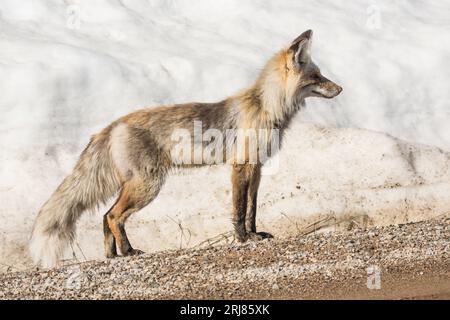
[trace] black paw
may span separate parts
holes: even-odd
[[[128,251],[123,255],[126,256],[135,256],[144,254],[145,252],[138,249],[132,249]]]
[[[114,253],[110,252],[112,253],[107,253],[106,256],[107,259],[112,259],[118,257],[117,253]]]
[[[261,240],[273,238],[273,235],[269,233],[265,232],[250,232],[247,234],[248,238],[249,239],[255,241],[259,241]]]

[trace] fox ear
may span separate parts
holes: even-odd
[[[293,53],[293,59],[295,64],[302,64],[308,62],[310,59],[310,50],[312,39],[313,30],[307,30],[294,40],[291,44],[288,51]]]

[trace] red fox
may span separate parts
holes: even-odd
[[[266,136],[266,145],[276,137],[281,139],[289,123],[308,97],[334,98],[342,91],[341,87],[324,77],[311,59],[310,52],[312,31],[308,30],[295,39],[288,47],[281,50],[270,59],[253,85],[237,94],[217,103],[194,103],[165,106],[140,110],[127,115],[115,121],[93,137],[82,153],[72,173],[66,177],[40,211],[34,224],[30,242],[30,254],[35,262],[45,267],[53,266],[61,260],[66,249],[74,239],[76,222],[83,212],[93,208],[118,194],[117,200],[104,216],[103,223],[105,256],[110,259],[117,256],[116,245],[124,256],[139,254],[143,252],[132,247],[125,231],[125,222],[129,216],[149,204],[156,197],[172,169],[212,164],[200,157],[200,161],[180,161],[180,155],[175,151],[180,145],[174,137],[174,132],[181,129],[190,136],[194,133],[194,141],[189,143],[189,150],[195,154],[197,145],[205,146],[205,140],[195,140],[195,126],[199,125],[204,130],[212,129],[221,132],[243,129],[257,129],[257,137]],[[251,155],[248,138],[240,147],[235,136],[227,141],[219,141],[228,134],[215,136],[216,143],[231,145],[232,152],[227,152],[225,156],[232,169],[232,219],[236,237],[241,243],[249,239],[258,240],[273,236],[267,233],[256,231],[257,192],[261,176],[261,166],[277,150],[271,150],[269,157],[257,157],[256,161],[250,161]],[[242,158],[238,159],[240,149],[244,150]]]

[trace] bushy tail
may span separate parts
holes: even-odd
[[[93,138],[81,155],[79,160],[72,173],[64,180],[40,211],[34,224],[29,247],[31,256],[36,263],[44,267],[51,267],[56,265],[62,258],[68,246],[74,239],[76,222],[83,212],[93,208],[104,202],[114,195],[120,187],[118,176],[109,152],[108,139],[105,135],[100,135]]]

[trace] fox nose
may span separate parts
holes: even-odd
[[[337,89],[338,93],[336,94],[340,94],[343,90],[343,89],[341,86],[337,86]]]

